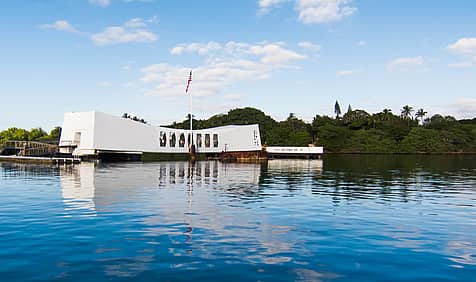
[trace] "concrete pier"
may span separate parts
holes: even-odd
[[[0,156],[0,162],[4,161],[7,162],[27,163],[46,164],[62,164],[66,165],[71,164],[78,164],[82,161],[78,158],[74,158],[44,157],[37,157],[15,156]]]

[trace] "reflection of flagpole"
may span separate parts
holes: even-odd
[[[185,232],[186,240],[187,243],[191,243],[192,239],[193,226],[192,219],[193,219],[192,212],[192,206],[193,186],[194,165],[196,163],[192,162],[191,162],[187,165],[189,165],[189,171],[188,194],[187,202],[188,204],[188,213],[187,211],[186,215],[188,218],[188,220],[184,220],[184,221],[189,224]],[[191,252],[193,250],[191,249],[186,251],[188,252],[187,253]]]

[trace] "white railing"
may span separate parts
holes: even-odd
[[[73,146],[77,146],[79,145],[79,141],[71,140],[61,140],[59,144],[59,146],[65,146],[63,147]]]
[[[323,154],[323,147],[287,147],[281,146],[283,147],[275,146],[270,146],[266,147],[266,152],[273,154]]]

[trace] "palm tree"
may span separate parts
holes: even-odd
[[[384,109],[382,112],[383,116],[382,114],[382,119],[385,120],[390,120],[390,118],[392,115],[392,110],[390,109]]]
[[[405,105],[402,109],[401,114],[403,118],[407,119],[408,126],[409,126],[410,118],[411,117],[412,119],[411,113],[414,111],[413,108],[408,105]]]
[[[341,114],[341,109],[339,104],[337,100],[336,99],[335,107],[334,111],[336,115],[336,119],[338,119],[340,114]]]
[[[401,113],[402,117],[407,118],[411,117],[411,113],[414,111],[413,108],[407,105],[405,105],[402,109]]]
[[[422,126],[424,121],[423,118],[427,113],[425,110],[424,112],[424,109],[420,108],[416,113],[415,115],[416,117],[421,119],[421,120]]]

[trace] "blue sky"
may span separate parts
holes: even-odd
[[[23,1],[5,0],[0,5],[0,82],[1,107],[0,116],[0,130],[13,126],[28,128],[41,127],[48,130],[62,122],[64,112],[97,110],[117,115],[127,112],[144,118],[153,124],[164,124],[184,118],[188,112],[188,98],[184,93],[189,70],[194,70],[191,92],[194,98],[194,114],[201,119],[239,107],[250,106],[260,108],[280,121],[292,112],[309,122],[315,114],[332,115],[334,102],[338,100],[344,110],[350,104],[352,108],[376,112],[388,107],[398,114],[403,105],[423,108],[431,114],[440,113],[463,118],[476,117],[476,1],[464,0],[386,0],[247,0],[233,1],[211,0],[39,0]]]

